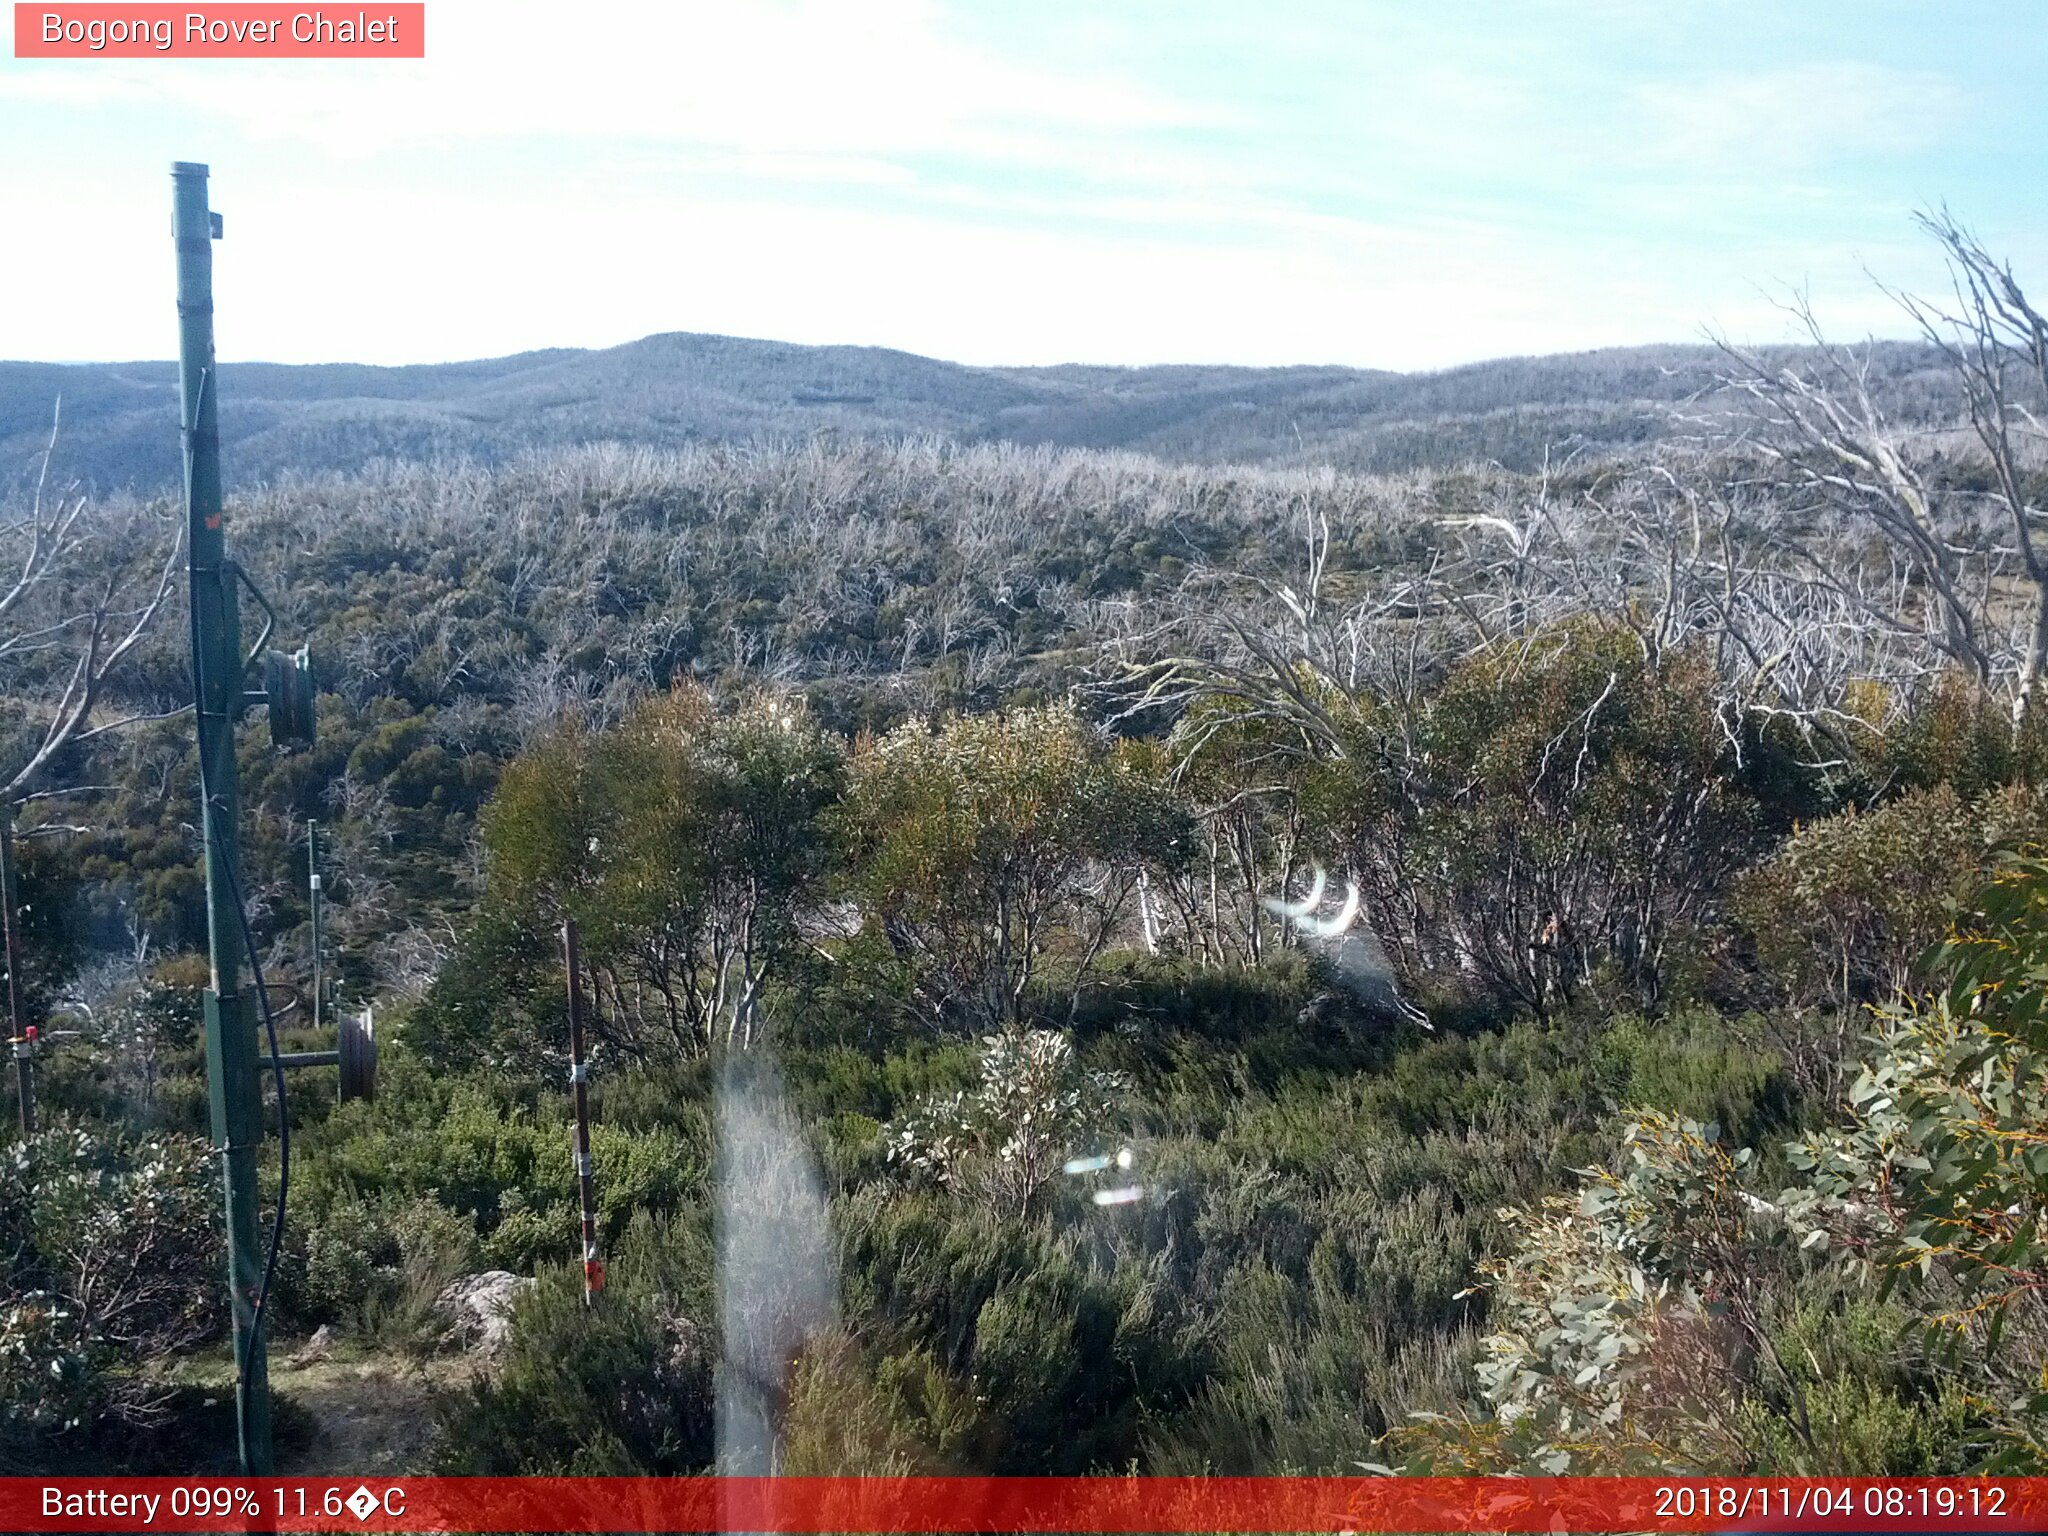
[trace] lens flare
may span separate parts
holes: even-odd
[[[1330,883],[1324,870],[1316,868],[1307,895],[1299,901],[1288,901],[1283,893],[1262,899],[1262,906],[1303,938],[1307,947],[1327,964],[1331,972],[1356,998],[1374,1010],[1432,1029],[1431,1020],[1402,995],[1392,964],[1378,937],[1361,920],[1364,900],[1355,880],[1345,880],[1344,895],[1335,912],[1323,916],[1320,910]]]

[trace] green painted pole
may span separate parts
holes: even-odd
[[[208,205],[208,167],[178,162],[172,166],[180,328],[180,387],[193,661],[208,901],[211,978],[204,1009],[213,1139],[222,1160],[241,1470],[267,1474],[272,1468],[272,1435],[265,1344],[255,1324],[265,1261],[258,1228],[258,1158],[263,1128],[254,1000],[241,986],[244,938],[238,900],[238,792],[234,726],[243,706],[244,683],[236,571],[227,557],[223,528],[213,333],[212,242],[221,230]]]

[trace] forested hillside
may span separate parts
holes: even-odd
[[[230,498],[231,545],[322,668],[318,744],[284,753],[252,724],[240,743],[249,917],[288,1048],[311,1048],[307,822],[319,821],[334,1005],[376,1004],[384,1053],[375,1100],[337,1105],[326,1068],[291,1080],[292,1169],[272,1316],[280,1356],[391,1372],[422,1405],[392,1464],[464,1472],[1247,1472],[1394,1470],[1946,1473],[2048,1460],[2044,957],[2048,952],[2048,564],[2034,544],[2047,483],[2028,433],[2043,360],[1995,327],[1925,377],[1845,353],[1722,360],[1714,419],[1667,420],[1636,452],[1395,473],[1184,463],[1105,449],[920,440],[573,447],[282,476]],[[45,1126],[0,1161],[0,1469],[187,1467],[223,1453],[219,1242],[198,1028],[205,914],[170,501],[60,493],[62,457],[13,530],[32,580],[0,605],[12,778]],[[561,924],[580,925],[605,1293],[584,1306],[568,1113]],[[1113,388],[1153,435],[1212,380],[1178,379],[1145,418],[1140,378],[977,375],[984,425],[1030,390]],[[1552,374],[1503,366],[1405,398],[1478,417]],[[484,1272],[516,1301],[483,1352],[447,1316],[448,1287]],[[281,1375],[287,1465],[323,1454],[319,1403]],[[864,390],[850,360],[818,390]]]
[[[533,449],[612,441],[669,447],[716,441],[804,438],[817,431],[883,439],[908,436],[1134,450],[1176,461],[1384,472],[1494,462],[1525,472],[1574,442],[1600,453],[1633,452],[1670,435],[1669,407],[1711,387],[1716,354],[1707,346],[1642,348],[1490,362],[1421,375],[1333,367],[973,368],[876,348],[808,347],[724,337],[671,333],[600,351],[555,350],[484,361],[410,367],[226,365],[221,369],[221,420],[230,482],[250,486],[288,472],[352,470],[374,459],[470,458],[495,463]],[[0,363],[0,463],[11,477],[36,460],[60,395],[67,420],[67,468],[101,489],[164,489],[177,484],[176,444],[162,429],[175,410],[174,366],[152,363],[69,365]],[[1874,352],[1874,385],[1886,406],[1905,420],[1925,420],[1938,399],[1936,358],[1925,347],[1893,345]]]

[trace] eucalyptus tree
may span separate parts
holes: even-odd
[[[763,691],[722,710],[701,690],[681,689],[634,707],[614,728],[593,732],[571,718],[509,765],[483,824],[488,902],[533,934],[567,916],[579,921],[600,1037],[631,1056],[689,1056],[750,1047],[769,1027],[767,989],[777,969],[802,943],[799,922],[821,899],[829,852],[820,817],[837,795],[840,749],[791,697]]]
[[[1016,1029],[1032,1015],[1034,986],[1046,979],[1049,959],[1063,969],[1070,1013],[1093,964],[1128,925],[1133,895],[1147,866],[1181,858],[1186,844],[1185,814],[1140,749],[1113,747],[1064,706],[918,721],[859,744],[850,762],[846,797],[836,817],[847,851],[849,884],[865,918],[906,964],[916,1005],[932,1022]]]

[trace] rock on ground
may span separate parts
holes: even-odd
[[[512,1307],[518,1296],[535,1285],[535,1280],[497,1269],[463,1277],[447,1285],[437,1297],[436,1308],[451,1318],[455,1343],[478,1346],[488,1357],[502,1345],[509,1330]]]
[[[303,1366],[326,1360],[332,1355],[333,1331],[329,1324],[321,1324],[315,1332],[291,1359],[292,1365]]]

